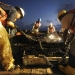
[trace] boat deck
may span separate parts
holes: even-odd
[[[47,67],[43,67],[39,66],[41,67],[24,67],[20,69],[20,68],[17,69],[11,72],[12,71],[2,71],[1,69],[0,74],[1,75],[66,75],[60,71],[57,66],[51,68]]]

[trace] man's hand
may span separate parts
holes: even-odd
[[[15,26],[13,22],[9,21],[7,21],[7,25],[10,27],[15,28]]]

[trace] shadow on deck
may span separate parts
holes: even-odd
[[[39,67],[34,66],[30,66],[24,67],[25,66],[15,69],[17,70],[11,71],[3,71],[1,67],[0,65],[0,75],[66,75],[60,71],[57,66],[55,66],[51,68],[47,66],[37,66]]]

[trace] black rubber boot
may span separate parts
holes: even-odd
[[[75,68],[75,56],[70,53],[69,52],[69,56],[68,65],[74,68]]]

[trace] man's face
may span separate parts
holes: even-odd
[[[18,12],[17,15],[14,21],[18,20],[18,18],[19,20],[21,16]]]
[[[21,15],[18,11],[16,18],[16,19],[20,19]]]

